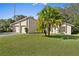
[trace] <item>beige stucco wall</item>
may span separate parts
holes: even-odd
[[[22,20],[21,25],[26,25],[26,20],[24,21],[23,22]]]
[[[25,20],[21,22],[21,26],[23,26],[23,25],[27,27],[28,27],[28,20]]]
[[[29,19],[29,32],[35,32],[36,30],[36,20],[32,19]]]

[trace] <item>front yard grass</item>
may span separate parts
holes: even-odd
[[[34,34],[36,35],[32,34],[27,35],[25,34],[19,34],[21,35],[17,34],[19,35],[7,36],[1,36],[0,39],[0,55],[5,56],[61,56],[65,55],[66,56],[79,55],[79,39],[78,35],[76,36],[69,36],[65,35],[67,36],[61,35],[55,35],[48,37],[43,36],[45,35],[38,34]]]

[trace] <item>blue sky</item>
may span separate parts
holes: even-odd
[[[36,4],[30,3],[16,3],[16,15],[20,15],[33,16],[35,18],[37,18],[37,13],[40,11],[42,11],[40,10],[44,8],[46,4],[40,3]],[[14,14],[14,4],[12,3],[0,3],[0,19],[3,18],[3,19],[8,18],[12,18]],[[49,3],[46,5],[49,5],[53,7],[61,7],[62,8],[68,5],[67,3]]]

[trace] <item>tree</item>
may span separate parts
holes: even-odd
[[[63,17],[62,17],[58,8],[54,8],[50,6],[46,6],[45,8],[38,13],[38,17],[40,17],[38,19],[40,23],[42,28],[43,28],[44,31],[46,27],[48,30],[48,36],[50,36],[50,33],[51,25],[55,27],[56,27],[60,26],[63,20]]]
[[[26,17],[28,16],[20,15],[15,15],[14,18],[15,16],[15,21],[17,21]]]
[[[14,22],[14,19],[13,21],[10,17],[9,19],[0,19],[0,32],[8,32],[12,31],[10,27],[10,24]]]
[[[65,9],[62,9],[61,13],[62,13],[65,20],[65,22],[69,23],[75,26],[72,26],[72,33],[78,33],[79,31],[79,4],[75,3],[73,4],[69,4],[69,6],[64,8]]]

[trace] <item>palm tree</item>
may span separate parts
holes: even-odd
[[[51,25],[55,27],[61,24],[62,20],[61,21],[62,18],[58,9],[57,8],[49,7],[51,6],[46,6],[42,11],[38,13],[39,20],[43,22],[41,23],[45,24],[42,26],[46,26],[42,29],[45,29],[47,26],[48,30],[48,36],[50,36],[50,33]]]

